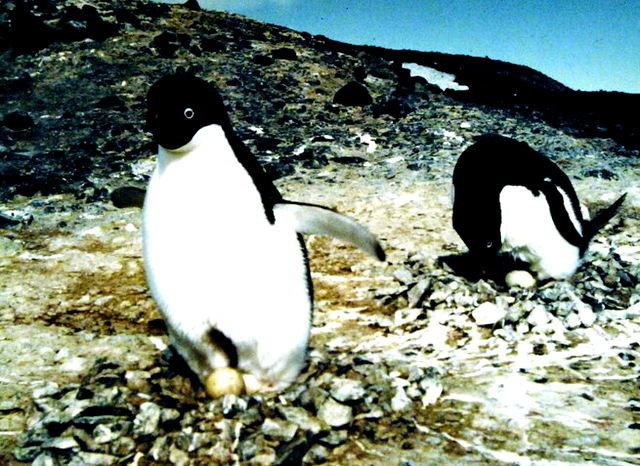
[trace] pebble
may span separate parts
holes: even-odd
[[[407,294],[408,302],[409,307],[413,308],[417,308],[422,306],[423,302],[430,287],[431,283],[430,279],[421,279],[413,286],[409,290]]]
[[[303,408],[294,406],[286,406],[280,408],[280,412],[285,418],[285,419],[294,423],[304,430],[312,433],[313,434],[317,434],[326,429],[326,423],[312,415],[310,412]]]
[[[303,464],[322,464],[326,462],[329,454],[329,450],[323,445],[315,444],[317,445],[313,445],[305,455],[303,460]]]
[[[426,377],[420,381],[419,385],[421,389],[424,393],[420,400],[423,407],[430,405],[435,404],[437,400],[441,397],[444,391],[444,387],[440,381],[434,378]]]
[[[169,458],[170,462],[174,465],[178,466],[182,466],[186,465],[190,463],[189,457],[187,453],[179,449],[174,446],[170,448]]]
[[[70,462],[66,463],[70,466],[110,466],[114,464],[118,461],[118,458],[112,455],[100,453],[84,452],[80,452],[73,456]]]
[[[323,421],[328,425],[332,427],[341,427],[351,422],[353,418],[352,407],[340,403],[330,397],[320,406],[318,413],[318,418]]]
[[[366,394],[361,381],[357,380],[342,378],[338,378],[333,381],[330,393],[334,399],[340,402],[351,402],[362,399]]]
[[[141,435],[149,435],[154,433],[157,431],[162,413],[161,407],[152,402],[145,402],[141,404],[139,413],[135,418],[133,422],[134,433]]]
[[[398,269],[393,272],[394,277],[401,282],[401,283],[406,285],[411,283],[414,279],[412,272],[408,269],[403,267]]]
[[[127,428],[127,424],[130,425],[130,423],[125,424],[123,423],[111,423],[109,424],[100,424],[95,427],[93,431],[93,438],[95,442],[100,444],[112,442],[126,433]]]
[[[55,459],[50,453],[45,451],[36,457],[32,463],[32,466],[56,466],[59,464]]]
[[[298,426],[292,422],[284,420],[267,418],[264,421],[261,427],[261,431],[265,436],[275,440],[290,441],[293,439],[298,430]]]
[[[595,323],[596,319],[596,315],[591,307],[585,303],[581,303],[581,305],[577,306],[577,314],[581,323],[586,327],[591,327]]]
[[[404,410],[408,408],[412,405],[412,401],[407,394],[404,388],[397,385],[395,394],[391,400],[391,409],[396,412]]]
[[[550,319],[550,315],[542,305],[536,305],[529,314],[527,318],[527,322],[533,327],[540,326],[544,325],[548,323]]]
[[[569,329],[574,329],[580,327],[582,323],[580,318],[578,314],[575,312],[573,312],[566,316],[564,320],[564,322],[565,326]]]
[[[491,302],[484,302],[477,307],[472,313],[472,317],[477,324],[481,326],[492,326],[502,321],[506,315],[506,311],[502,308]]]

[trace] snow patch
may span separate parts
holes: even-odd
[[[439,71],[433,68],[412,63],[403,63],[402,67],[411,71],[411,76],[418,77],[422,77],[426,79],[428,83],[438,86],[443,91],[450,89],[460,91],[470,90],[468,86],[457,83],[455,75]]]

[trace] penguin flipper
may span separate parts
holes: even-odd
[[[384,251],[377,238],[367,228],[351,219],[328,208],[321,206],[309,204],[287,202],[275,204],[273,209],[276,223],[290,223],[299,234],[313,234],[330,236],[352,244],[380,261],[384,261],[386,256]]]
[[[625,200],[627,194],[625,193],[608,207],[603,209],[597,213],[594,217],[588,224],[585,235],[589,240],[599,232],[613,217],[617,212]]]

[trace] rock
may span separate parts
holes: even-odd
[[[413,282],[414,281],[414,277],[412,272],[408,269],[403,267],[403,268],[396,269],[393,273],[393,276],[403,284],[408,285],[408,284]]]
[[[596,320],[596,315],[593,310],[590,306],[586,304],[581,302],[577,307],[577,314],[579,319],[583,326],[588,327],[592,327]]]
[[[171,448],[170,447],[169,459],[172,464],[178,466],[184,466],[190,463],[189,455],[185,452],[175,447],[173,444]]]
[[[337,401],[330,397],[318,408],[318,418],[323,421],[328,425],[332,427],[341,427],[350,423],[353,418],[353,413],[351,407],[337,402]]]
[[[411,308],[420,308],[422,305],[426,297],[431,285],[431,280],[427,279],[420,279],[417,283],[410,288],[407,294],[408,306]]]
[[[298,58],[296,51],[294,49],[287,47],[282,47],[276,49],[272,51],[271,55],[274,59],[293,60],[297,60]]]
[[[32,466],[56,466],[59,464],[51,453],[45,451],[36,457],[32,463]]]
[[[519,287],[525,289],[533,288],[536,284],[536,280],[528,271],[522,270],[513,270],[508,273],[505,277],[506,284],[510,287]]]
[[[318,440],[321,444],[333,447],[336,447],[345,443],[349,438],[349,433],[348,429],[342,429],[338,430],[334,429]]]
[[[101,453],[97,453],[87,452],[81,451],[74,455],[69,463],[65,463],[71,466],[110,466],[114,464],[118,461],[118,458],[112,455]]]
[[[79,41],[88,38],[98,41],[102,41],[116,34],[120,30],[118,25],[105,20],[94,6],[90,5],[83,5],[82,8],[75,6],[71,6],[66,9],[63,17],[58,24],[58,39],[65,42],[70,42]]]
[[[145,402],[140,405],[140,411],[133,421],[133,430],[136,435],[149,435],[153,434],[157,431],[162,413],[161,407],[152,402]]]
[[[391,410],[398,412],[403,411],[407,409],[412,405],[412,401],[407,394],[405,390],[402,386],[397,386],[395,393],[391,401]]]
[[[30,53],[45,47],[57,40],[57,31],[46,23],[32,11],[32,6],[26,2],[16,2],[15,6],[9,13],[9,22],[10,26],[7,33],[8,45],[13,49],[16,54],[21,54]]]
[[[253,62],[258,65],[263,66],[269,66],[273,64],[274,63],[274,59],[269,56],[260,54],[253,57]]]
[[[367,88],[362,84],[356,81],[350,81],[336,92],[332,103],[347,106],[365,106],[371,104],[373,100]]]
[[[395,312],[393,321],[395,326],[401,326],[408,323],[413,322],[421,316],[424,316],[424,310],[415,308],[405,308],[399,310]]]
[[[123,422],[121,423],[117,423],[101,424],[97,425],[93,431],[93,438],[95,442],[100,444],[105,443],[110,443],[128,433],[132,425],[130,422]]]
[[[599,178],[607,180],[615,180],[619,179],[618,175],[610,170],[605,168],[600,169],[596,169],[584,170],[583,175],[587,177],[592,177]]]
[[[125,103],[119,96],[115,95],[110,95],[102,98],[96,103],[96,108],[109,108],[113,109],[118,108],[125,108]]]
[[[582,323],[580,318],[576,312],[572,312],[566,316],[564,320],[564,322],[565,326],[569,329],[574,329],[579,327],[583,324]]]
[[[256,455],[251,459],[250,464],[260,466],[258,465],[270,466],[276,464],[276,453],[274,449],[268,447]]]
[[[136,207],[142,208],[143,207],[146,190],[137,187],[129,186],[113,189],[110,195],[111,201],[115,207],[119,208]]]
[[[393,96],[379,99],[373,107],[372,109],[374,117],[378,117],[382,115],[388,115],[398,119],[403,118],[416,110],[415,106],[405,97]]]
[[[167,436],[161,436],[156,438],[150,450],[149,451],[149,455],[157,462],[167,462],[170,452],[171,444],[171,439]]]
[[[130,437],[119,437],[110,443],[110,453],[121,457],[126,456],[132,453],[136,449],[136,444],[134,440]]]
[[[204,52],[216,53],[225,51],[226,47],[224,43],[220,41],[217,37],[213,36],[205,36],[200,39],[200,46]]]
[[[263,423],[260,430],[265,436],[275,440],[285,441],[287,442],[292,440],[298,430],[298,425],[293,422],[279,419],[274,419],[266,418]]]
[[[534,327],[546,325],[550,320],[550,316],[543,305],[536,305],[531,311],[527,317],[527,321],[530,325]]]
[[[58,437],[54,438],[42,444],[43,448],[59,450],[68,450],[75,449],[79,447],[77,440],[71,436],[64,437]]]
[[[287,420],[297,424],[300,428],[313,434],[317,434],[326,429],[326,423],[323,421],[313,416],[310,412],[303,408],[294,406],[286,406],[280,408],[280,412]]]
[[[2,126],[3,126],[14,131],[20,131],[32,128],[34,124],[34,120],[29,115],[16,112],[10,112],[4,116],[2,122]]]
[[[327,462],[329,451],[326,447],[322,445],[316,444],[311,447],[304,457],[303,464],[323,464]]]
[[[182,6],[188,9],[195,11],[201,11],[202,9],[199,4],[198,0],[187,0],[186,2],[182,4]]]
[[[423,394],[420,399],[423,407],[435,404],[438,399],[443,395],[444,389],[442,382],[438,378],[434,377],[425,377],[419,382],[419,386]]]
[[[164,31],[158,35],[152,40],[151,45],[162,58],[172,58],[180,48],[188,47],[190,43],[190,37],[184,34],[179,34],[169,31]]]
[[[360,400],[364,397],[365,391],[361,381],[357,380],[343,378],[333,379],[330,395],[336,400],[340,402],[352,402]]]
[[[490,302],[484,302],[473,311],[471,315],[476,323],[481,326],[494,326],[501,322],[506,317],[506,311],[495,304]]]
[[[18,219],[8,215],[6,215],[0,212],[0,229],[4,229],[15,226],[21,224],[21,221]]]
[[[20,447],[13,450],[13,454],[18,461],[23,462],[33,463],[33,462],[40,454],[42,450],[40,446],[31,446],[29,447]]]

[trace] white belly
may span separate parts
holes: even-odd
[[[530,264],[531,268],[538,273],[540,278],[567,278],[574,274],[580,263],[581,259],[579,249],[565,240],[556,228],[551,215],[547,201],[544,195],[535,196],[526,188],[519,186],[506,186],[500,194],[502,251],[511,253],[515,257]],[[569,208],[567,195],[563,195],[567,209]],[[581,231],[580,226],[575,219],[574,224],[577,230]]]
[[[309,333],[311,306],[304,255],[294,230],[268,222],[258,193],[250,178],[232,154],[197,149],[155,172],[149,186],[144,208],[144,247],[146,271],[151,290],[167,322],[175,345],[203,380],[213,368],[225,362],[212,349],[206,335],[212,326],[226,335],[238,349],[238,367],[274,385],[286,378],[286,387],[297,375],[304,362]],[[188,353],[205,353],[207,363],[190,361],[194,356]]]

